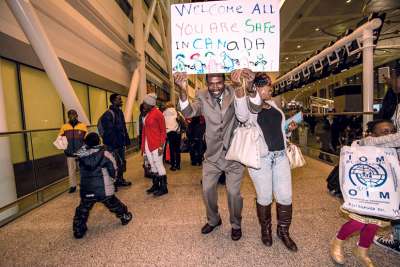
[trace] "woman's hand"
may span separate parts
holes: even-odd
[[[238,98],[245,96],[244,91],[245,90],[250,93],[255,93],[253,89],[253,82],[256,74],[249,69],[244,68],[244,69],[235,70],[231,72],[231,79],[233,86],[235,89],[235,93]]]
[[[235,90],[235,94],[237,98],[241,98],[245,96],[244,91],[242,87],[240,79],[241,77],[242,70],[240,69],[232,71],[230,77],[231,77],[232,85]]]

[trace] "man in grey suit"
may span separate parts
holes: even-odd
[[[190,104],[187,97],[187,75],[184,73],[175,73],[174,77],[175,83],[180,88],[180,99],[179,104],[182,114],[187,118],[203,115],[206,123],[206,130],[205,137],[207,148],[204,156],[202,186],[203,184],[203,195],[208,221],[201,230],[202,234],[206,234],[210,233],[218,226],[222,224],[221,218],[218,211],[217,201],[218,197],[217,186],[220,175],[224,171],[226,175],[226,183],[230,220],[232,227],[231,238],[235,241],[240,239],[242,235],[241,226],[241,213],[243,205],[243,200],[240,194],[241,181],[243,176],[244,166],[237,162],[225,160],[225,156],[230,144],[234,130],[237,126],[238,122],[235,116],[234,103],[234,89],[225,84],[225,78],[224,74],[207,74],[206,78],[208,89],[198,91],[195,100]],[[254,79],[254,75],[250,75],[250,83]]]

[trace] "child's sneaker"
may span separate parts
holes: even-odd
[[[120,219],[122,224],[122,225],[126,225],[132,220],[133,216],[131,212],[126,212],[128,213],[124,213]]]
[[[374,241],[374,243],[378,246],[385,248],[392,251],[393,252],[400,255],[400,242],[396,240],[395,241],[391,235],[389,238],[387,238],[380,236],[375,236]]]

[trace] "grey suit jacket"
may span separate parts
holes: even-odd
[[[204,156],[207,161],[216,162],[223,156],[224,157],[229,147],[234,131],[238,124],[235,114],[234,101],[234,89],[226,85],[223,95],[222,108],[221,110],[216,100],[209,94],[208,89],[199,91],[198,92],[194,101],[187,107],[180,112],[187,118],[189,118],[202,115],[205,119],[206,125],[205,141],[206,139],[207,149]]]

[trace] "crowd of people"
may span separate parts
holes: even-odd
[[[172,172],[181,170],[181,147],[184,134],[188,140],[192,165],[202,165],[202,189],[207,221],[201,229],[201,233],[205,235],[214,231],[222,222],[218,207],[218,196],[217,187],[221,174],[225,176],[232,240],[236,241],[242,238],[242,215],[243,201],[240,191],[245,166],[239,162],[227,160],[225,157],[230,146],[234,132],[240,123],[250,123],[255,126],[261,139],[260,151],[261,169],[247,168],[256,190],[256,212],[260,226],[262,243],[268,247],[273,245],[271,212],[274,198],[276,203],[277,227],[277,235],[288,250],[296,252],[298,247],[289,232],[293,217],[292,196],[292,178],[286,149],[288,136],[298,127],[295,123],[285,128],[285,115],[272,98],[271,78],[266,73],[254,73],[247,68],[231,72],[231,85],[226,83],[224,74],[206,74],[207,89],[198,91],[194,101],[189,101],[187,92],[188,78],[185,73],[174,73],[174,81],[180,92],[177,109],[169,102],[162,111],[157,107],[157,96],[151,92],[144,97],[139,118],[140,146],[144,157],[145,175],[152,179],[152,185],[146,192],[158,197],[168,194],[168,181],[165,165],[168,160]],[[81,177],[80,190],[81,204],[77,207],[73,225],[75,238],[83,237],[87,229],[86,222],[90,210],[96,202],[101,202],[126,225],[133,217],[126,206],[116,197],[114,188],[132,185],[123,176],[126,166],[124,149],[130,143],[121,109],[122,103],[120,95],[114,94],[109,98],[112,104],[99,121],[98,130],[104,145],[100,145],[100,137],[95,133],[87,134],[86,126],[79,122],[75,110],[68,111],[69,122],[62,127],[60,134],[66,136],[69,142],[66,152],[71,180],[71,193],[76,190],[75,168],[72,162],[79,161]],[[378,228],[389,223],[381,218],[373,218],[359,214],[350,213],[348,222],[342,226],[332,242],[330,253],[333,260],[340,264],[344,264],[343,243],[354,232],[360,231],[360,241],[354,255],[365,266],[374,266],[367,252],[374,239],[376,243],[400,254],[400,225],[398,221],[392,221],[393,233],[392,237],[375,237]],[[379,121],[370,122],[371,135],[360,140],[358,144],[400,148],[400,134],[394,130],[400,125],[400,68],[396,68],[393,81],[384,100]],[[304,119],[319,138],[322,151],[335,153],[341,145],[348,145],[354,140],[359,138],[358,133],[352,137],[346,130],[352,133],[362,131],[361,122],[357,116],[347,120],[344,116],[332,119],[329,115],[321,121],[321,128],[309,118]],[[170,151],[165,153],[168,146]]]

